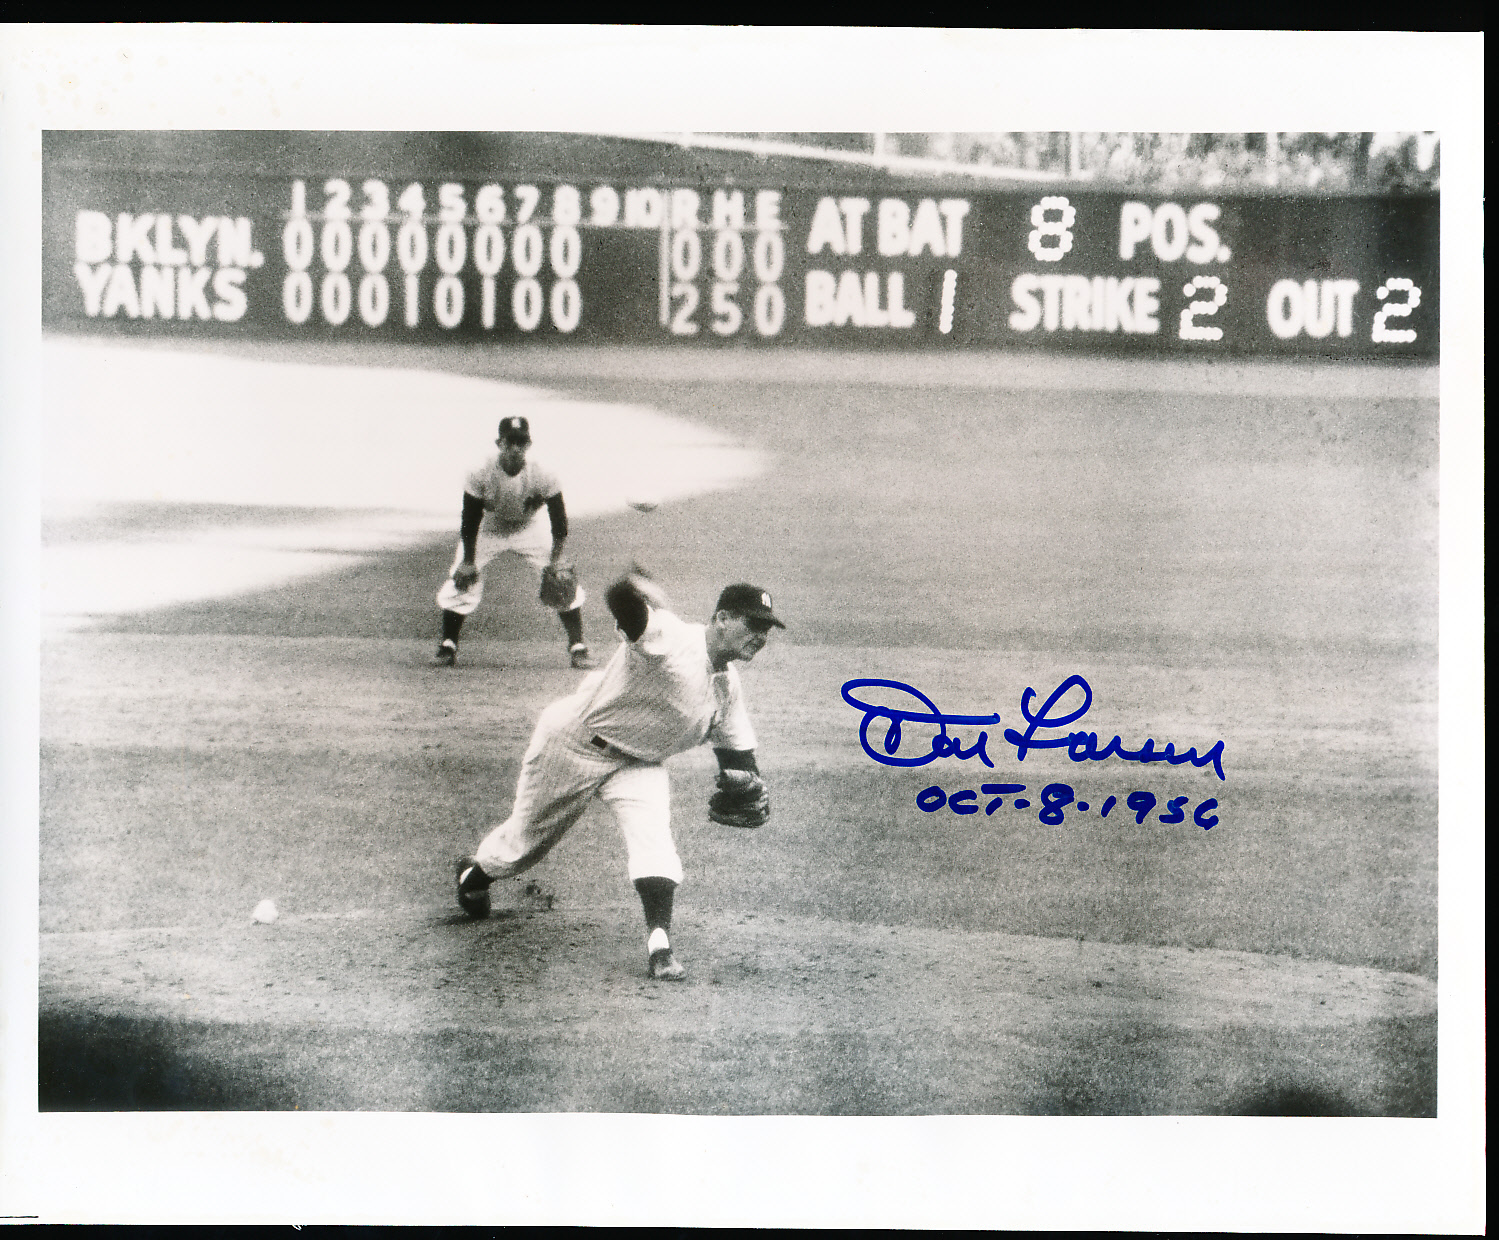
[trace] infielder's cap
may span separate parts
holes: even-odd
[[[773,613],[773,603],[771,595],[760,587],[746,583],[737,583],[728,586],[721,592],[715,610],[725,610],[784,629],[786,625]]]
[[[529,445],[531,441],[528,419],[522,416],[507,416],[500,421],[498,431],[499,438],[508,442],[524,445]]]

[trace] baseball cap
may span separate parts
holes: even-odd
[[[719,596],[715,610],[726,610],[753,620],[758,620],[785,629],[784,623],[774,615],[771,594],[758,586],[742,582],[726,586]]]
[[[528,419],[522,416],[509,416],[502,419],[499,424],[498,433],[500,439],[510,442],[526,445],[530,444],[531,440]]]

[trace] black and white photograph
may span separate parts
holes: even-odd
[[[35,236],[7,240],[7,510],[6,730],[5,1112],[2,1214],[16,1221],[606,1223],[1483,1231],[1481,413],[1481,36],[1368,35],[1364,89],[1331,107],[1320,94],[1202,108],[1161,84],[1052,107],[1009,84],[969,92],[931,77],[1047,56],[1095,64],[1108,33],[849,29],[378,27],[332,27],[8,27],[6,136],[24,144]],[[725,83],[758,65],[845,79],[865,53],[882,70],[831,107],[802,79],[785,107],[690,103],[718,48]],[[1455,55],[1451,100],[1392,109],[1375,87],[1405,39],[1421,75]],[[47,1160],[131,1153],[83,1191]],[[630,100],[624,87],[675,49],[686,75]],[[1111,36],[1168,64],[1173,31]],[[1314,51],[1244,33],[1247,59]],[[1443,128],[1457,98],[1480,101],[1466,132]],[[1082,1190],[1055,1163],[1073,1155],[1089,1169]],[[157,1189],[200,1170],[204,1192]],[[411,39],[410,80],[387,72]]]

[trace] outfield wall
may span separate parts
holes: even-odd
[[[619,139],[546,134],[50,133],[44,139],[43,309],[45,326],[122,335],[390,341],[521,341],[771,346],[1010,347],[1136,355],[1435,359],[1438,346],[1438,198],[1434,196],[1300,198],[1180,195],[1170,198],[1056,185],[994,188],[991,182],[902,178],[860,165],[798,163]]]

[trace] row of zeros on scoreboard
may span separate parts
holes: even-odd
[[[386,273],[393,255],[403,275],[405,325],[418,327],[428,306],[443,328],[456,328],[468,314],[468,294],[458,277],[470,263],[481,277],[479,319],[485,329],[496,326],[497,277],[508,255],[516,280],[511,292],[511,318],[526,332],[539,327],[545,309],[558,332],[572,332],[582,317],[582,297],[575,279],[583,258],[579,227],[677,228],[668,253],[673,274],[691,279],[703,258],[709,256],[720,283],[714,288],[715,330],[743,321],[729,290],[750,257],[762,286],[754,297],[754,320],[762,335],[780,331],[785,301],[775,284],[784,264],[779,190],[754,190],[747,220],[744,190],[715,190],[711,201],[712,225],[720,233],[705,256],[696,232],[706,226],[698,214],[706,205],[695,190],[642,187],[619,191],[603,184],[590,190],[586,218],[582,190],[566,183],[551,187],[549,209],[542,211],[544,192],[535,185],[486,183],[475,191],[471,205],[463,183],[440,183],[433,214],[422,182],[410,182],[395,197],[385,180],[365,179],[357,190],[344,178],[331,178],[322,183],[323,201],[313,209],[305,180],[292,182],[290,209],[283,215],[282,250],[288,271],[283,286],[283,310],[291,323],[306,323],[316,305],[327,323],[341,326],[355,309],[367,327],[385,323],[393,295]],[[438,277],[423,288],[422,274],[432,262]],[[316,289],[310,269],[318,259],[324,272]],[[357,257],[361,274],[356,288],[348,273]],[[748,253],[740,232],[755,231]],[[539,282],[543,273],[552,279],[549,292]]]

